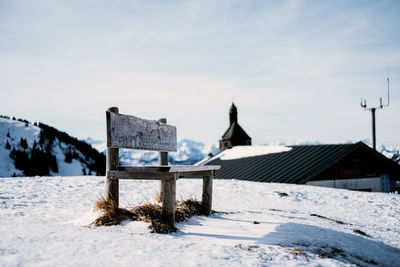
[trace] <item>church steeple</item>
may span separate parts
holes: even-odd
[[[243,145],[251,145],[251,139],[241,127],[238,123],[238,114],[236,106],[235,106],[233,102],[232,104],[229,111],[229,119],[230,125],[229,127],[222,137],[220,141],[220,151],[222,151],[228,148],[230,148],[234,146]]]
[[[230,109],[229,115],[230,119],[230,125],[234,123],[235,121],[236,123],[238,119],[237,118],[237,109],[235,105],[234,104],[233,102],[232,105]]]

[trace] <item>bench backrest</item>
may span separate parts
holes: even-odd
[[[169,125],[160,121],[142,119],[131,115],[119,114],[117,108],[111,108],[106,111],[107,133],[107,147],[114,148],[122,148],[171,152],[177,151],[177,131],[175,126]]]

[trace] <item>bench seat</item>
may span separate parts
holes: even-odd
[[[181,165],[158,165],[154,166],[117,166],[117,170],[107,170],[106,176],[110,179],[127,179],[150,180],[173,180],[177,176],[178,178],[187,177],[202,177],[210,174],[210,172],[220,169],[220,166],[214,165],[201,166]]]

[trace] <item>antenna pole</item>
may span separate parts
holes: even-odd
[[[387,79],[387,84],[388,92],[387,96],[388,94],[388,99],[387,106],[389,106],[390,102],[390,98],[389,83],[389,76]]]
[[[361,104],[360,102],[361,107],[365,110],[371,110],[372,120],[372,145],[374,150],[376,150],[376,121],[375,114],[377,109],[383,109],[384,107],[388,107],[390,102],[389,82],[389,78],[387,78],[387,83],[388,95],[387,93],[388,98],[387,103],[386,105],[382,104],[382,98],[380,98],[380,102],[379,106],[375,107],[368,108],[366,102],[366,100],[361,99]]]
[[[376,129],[375,118],[375,114],[376,108],[371,108],[372,120],[372,135],[373,149],[376,150]]]

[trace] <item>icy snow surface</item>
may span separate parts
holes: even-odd
[[[247,157],[263,155],[273,153],[278,153],[287,151],[291,150],[291,148],[286,146],[280,145],[270,145],[266,146],[236,146],[229,149],[227,149],[217,155],[211,159],[209,160],[213,160],[219,158],[222,160],[229,160]]]
[[[367,266],[374,264],[381,266],[398,266],[400,259],[400,195],[361,192],[297,185],[260,183],[234,180],[214,180],[213,209],[228,213],[218,213],[209,217],[197,216],[177,225],[179,232],[165,235],[150,233],[147,223],[127,221],[119,226],[93,228],[81,227],[91,222],[98,214],[91,212],[94,203],[105,187],[105,177],[66,177],[0,178],[0,266],[234,266],[345,266],[356,264]],[[152,201],[159,186],[158,181],[120,181],[121,206],[130,206]],[[192,197],[201,199],[202,180],[178,180],[177,185],[177,199]],[[362,231],[368,235],[357,234],[354,230]]]

